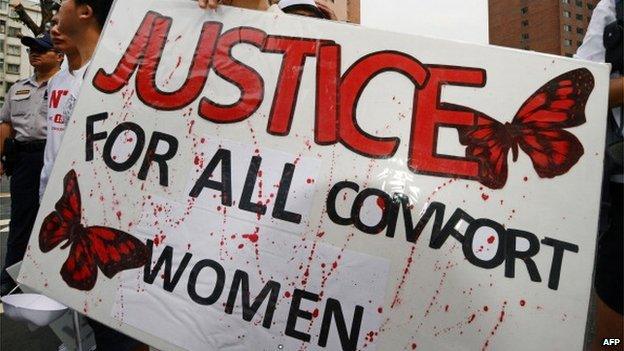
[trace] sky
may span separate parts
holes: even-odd
[[[488,17],[487,0],[361,0],[361,23],[365,26],[392,31],[438,37],[485,44],[488,44]]]

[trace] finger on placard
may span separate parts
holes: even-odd
[[[218,0],[198,0],[198,4],[200,8],[205,9],[209,8],[212,9],[216,9],[218,5]]]

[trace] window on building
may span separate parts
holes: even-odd
[[[529,26],[529,22],[528,20],[524,20],[521,22],[522,26],[523,27],[527,27]]]
[[[569,0],[562,0],[562,3],[565,4],[569,4]]]
[[[7,48],[6,53],[9,55],[16,56],[20,56],[21,54],[21,50],[20,46],[16,45],[8,45]]]
[[[2,70],[3,72],[4,68],[4,58],[2,57],[0,57],[0,70]]]
[[[0,0],[0,11],[7,11],[9,2],[8,0]]]
[[[6,31],[6,22],[4,20],[0,20],[0,34],[4,34]]]
[[[524,7],[521,9],[521,13],[524,14],[528,13],[528,7]]]
[[[523,33],[522,35],[522,39],[524,40],[528,40],[529,38],[529,34],[527,33]]]
[[[6,82],[5,87],[5,93],[8,93],[9,89],[11,88],[14,83],[8,82]]]
[[[20,74],[20,65],[18,64],[7,64],[6,68],[6,72],[10,74]]]
[[[590,3],[589,4],[588,2],[587,7],[590,11],[594,9],[595,7],[596,6]]]
[[[10,8],[9,13],[9,17],[13,19],[19,19],[19,16],[16,11],[12,8]]]
[[[583,7],[583,2],[580,0],[576,0],[575,3],[577,7]]]
[[[584,29],[582,28],[577,28],[576,30],[577,34],[582,34],[580,35],[584,34]]]
[[[8,36],[15,37],[21,37],[21,28],[8,26]]]
[[[0,39],[0,53],[3,53],[4,51],[4,39]]]
[[[570,25],[564,24],[563,27],[564,31],[569,32],[571,32],[572,28]]]
[[[563,11],[563,17],[568,18],[570,18],[571,17],[571,13],[568,11]]]
[[[564,46],[570,46],[572,45],[572,41],[569,39],[564,39]]]
[[[577,20],[583,20],[583,15],[581,14],[576,14],[576,16],[575,16]]]

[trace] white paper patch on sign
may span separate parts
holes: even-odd
[[[318,173],[322,162],[311,157],[303,157],[253,145],[252,143],[244,144],[229,140],[206,137],[201,139],[194,156],[194,166],[190,170],[186,193],[196,199],[194,205],[208,210],[225,213],[233,217],[253,222],[259,225],[276,227],[283,231],[299,234],[308,222],[308,217],[315,193]]]
[[[273,227],[267,227],[195,206],[187,214],[185,206],[159,198],[149,198],[145,205],[141,221],[132,234],[147,241],[152,250],[152,256],[146,276],[138,272],[127,273],[112,313],[114,318],[152,335],[157,335],[186,350],[253,350],[258,345],[274,345],[274,349],[294,350],[304,346],[309,350],[333,350],[350,349],[349,345],[375,350],[375,339],[369,335],[379,330],[382,322],[381,306],[385,304],[385,289],[390,268],[388,260],[297,237]]]

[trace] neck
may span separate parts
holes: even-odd
[[[37,83],[40,83],[48,81],[52,76],[58,72],[60,68],[57,66],[52,66],[54,67],[46,68],[40,68],[36,69],[35,74],[35,79]]]
[[[76,51],[73,52],[66,55],[68,62],[68,66],[71,72],[81,68],[83,64],[83,61],[81,57],[80,52]]]
[[[81,65],[91,60],[97,45],[99,38],[100,34],[100,30],[92,27],[85,30],[83,34],[81,39],[76,45],[78,49],[81,61]]]

